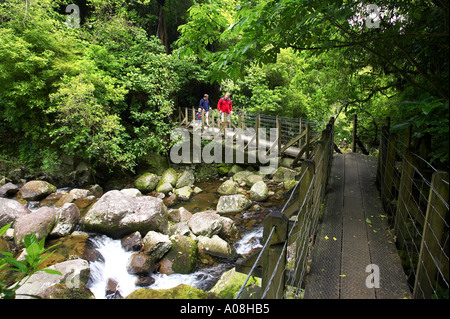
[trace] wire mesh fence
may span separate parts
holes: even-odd
[[[448,298],[449,280],[449,225],[448,221],[449,199],[448,172],[440,171],[418,154],[410,145],[411,132],[409,127],[403,134],[392,134],[386,127],[382,132],[378,170],[378,181],[381,192],[381,197],[384,208],[391,220],[392,230],[396,238],[396,243],[410,287],[413,292],[414,298]]]

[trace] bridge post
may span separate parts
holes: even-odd
[[[392,197],[392,189],[394,184],[395,164],[396,153],[397,143],[397,137],[395,133],[391,133],[388,140],[388,145],[387,150],[384,171],[381,186],[381,197],[384,210],[389,213],[393,213],[390,207],[390,200]]]
[[[281,137],[282,133],[281,122],[280,118],[277,114],[276,118],[276,122],[277,136],[277,142],[278,152],[280,152],[281,148]]]
[[[297,217],[297,221],[295,227],[292,231],[293,235],[301,232],[299,235],[294,235],[296,248],[295,261],[296,268],[300,270],[305,268],[307,261],[308,254],[307,253],[308,246],[307,241],[309,240],[311,233],[310,234],[311,229],[304,229],[305,225],[309,225],[310,220],[312,217],[311,213],[314,191],[313,185],[311,185],[313,177],[315,173],[315,167],[316,165],[314,161],[306,159],[306,160],[302,162],[301,169],[301,173],[303,177],[299,182],[299,190],[298,205],[299,209]],[[297,271],[295,274],[295,279],[294,286],[300,287],[303,275],[302,271]]]
[[[259,135],[260,119],[260,115],[259,112],[256,116],[255,121],[255,125],[256,141],[256,149],[260,148],[259,147]]]
[[[299,122],[299,135],[303,134],[302,133],[302,120],[300,117]],[[302,146],[302,138],[300,138],[298,142],[298,148],[301,148]]]
[[[306,153],[306,159],[309,159],[310,157],[310,125],[308,122],[306,125],[306,131],[305,140],[306,150],[305,155]]]
[[[390,117],[386,118],[386,125],[382,127],[381,132],[379,151],[378,158],[377,172],[376,181],[377,186],[381,189],[381,186],[383,182],[384,178],[384,171],[386,160],[386,155],[389,135],[390,133]]]
[[[356,148],[357,132],[357,115],[355,114],[353,118],[353,123],[352,144],[352,152],[356,152]]]
[[[404,245],[404,237],[407,233],[408,211],[409,202],[411,197],[414,173],[414,163],[415,159],[410,148],[409,148],[404,151],[403,157],[401,174],[400,181],[398,198],[394,222],[394,231],[400,248],[403,249]]]
[[[264,218],[263,225],[264,227],[263,242],[267,242],[269,240],[267,249],[264,252],[262,258],[262,289],[267,299],[281,299],[284,295],[285,278],[286,258],[286,253],[287,249],[284,248],[288,233],[288,226],[289,220],[283,215],[278,212],[274,212]],[[273,236],[269,236],[274,228]]]

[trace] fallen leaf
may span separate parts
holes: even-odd
[[[370,219],[368,218],[366,218],[366,222],[370,224],[372,223]]]
[[[338,239],[335,237],[333,237],[333,240],[336,241]]]
[[[344,274],[342,274],[338,276],[342,277],[346,277],[346,275]]]
[[[330,238],[326,235],[324,238],[327,240]]]

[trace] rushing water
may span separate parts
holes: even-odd
[[[127,264],[129,259],[133,252],[128,252],[123,249],[121,244],[121,240],[116,240],[104,235],[100,235],[91,238],[92,245],[102,254],[103,259],[91,263],[91,275],[88,286],[97,299],[103,299],[107,298],[106,293],[107,284],[109,279],[114,279],[118,284],[117,289],[122,296],[126,296],[135,290],[142,288],[135,285],[137,275],[132,275],[127,272]],[[166,275],[158,273],[151,275],[155,279],[155,283],[145,288],[158,289],[165,289],[172,288],[183,283],[199,289],[206,290],[210,289],[225,271],[234,266],[229,263],[224,263],[216,266],[202,269],[190,274],[178,274]],[[234,244],[237,253],[241,255],[245,255],[255,248],[261,247],[262,232],[264,228],[260,227],[243,235],[241,239]]]

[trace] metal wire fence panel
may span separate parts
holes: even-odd
[[[448,221],[449,203],[448,172],[439,171],[423,158],[412,150],[407,138],[410,133],[406,130],[402,137],[391,133],[384,129],[381,138],[385,152],[379,162],[380,184],[382,199],[386,211],[392,219],[397,245],[410,286],[415,298],[448,298],[449,280],[449,225]]]

